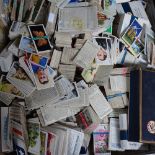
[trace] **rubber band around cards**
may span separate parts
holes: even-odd
[[[32,40],[36,40],[43,39],[48,39],[48,36],[41,36],[39,37],[33,37]]]
[[[127,94],[125,93],[120,93],[116,94],[107,96],[107,100],[109,100],[113,98],[121,96]]]

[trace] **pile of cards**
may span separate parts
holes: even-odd
[[[2,151],[9,153],[15,150],[17,154],[50,155],[90,155],[92,151],[96,155],[111,154],[111,151],[140,150],[148,150],[147,145],[137,142],[128,141],[128,130],[127,121],[129,116],[128,111],[130,96],[130,72],[134,68],[141,67],[146,69],[150,68],[155,69],[155,35],[153,29],[154,22],[148,19],[153,19],[153,14],[146,10],[154,5],[153,0],[115,0],[30,0],[5,0],[1,2],[0,13],[0,76],[1,121]]]

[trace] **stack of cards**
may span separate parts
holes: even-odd
[[[5,104],[6,107],[1,107],[1,136],[2,152],[9,153],[15,152],[19,155],[90,155],[94,151],[94,155],[111,155],[110,151],[141,150],[147,150],[148,146],[138,142],[141,140],[136,139],[137,143],[130,141],[130,137],[139,135],[138,127],[134,134],[127,134],[130,128],[127,125],[128,115],[139,114],[135,105],[133,109],[129,104],[134,90],[135,92],[140,89],[131,89],[132,77],[130,71],[135,68],[150,69],[155,69],[155,34],[153,31],[155,23],[155,17],[154,12],[155,4],[153,0],[122,0],[16,0],[4,0],[0,2],[0,98],[1,105]],[[155,134],[155,123],[152,118],[145,130],[150,136]],[[139,92],[133,103],[139,102]],[[138,73],[134,78],[140,81]],[[148,93],[147,98],[154,97]],[[146,124],[142,118],[141,123]],[[154,81],[149,81],[151,86]],[[128,114],[128,108],[132,109]]]

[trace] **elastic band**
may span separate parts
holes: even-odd
[[[125,93],[120,93],[116,94],[107,96],[107,100],[112,99],[112,98],[121,96],[127,94]]]
[[[48,36],[40,36],[38,37],[33,37],[32,40],[36,40],[43,39],[48,39]]]

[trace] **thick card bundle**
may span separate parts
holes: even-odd
[[[25,23],[21,22],[13,21],[9,31],[9,38],[12,40],[21,35],[28,36],[29,34],[28,30]]]
[[[69,8],[65,8],[61,10],[60,10],[59,14],[59,18],[58,29],[60,32],[81,32],[92,31],[96,29],[97,27],[97,17],[96,19],[97,11],[97,7],[95,6],[89,6],[87,7],[81,7]]]
[[[85,108],[74,117],[76,117],[76,121],[80,127],[84,130],[85,133],[91,133],[98,125],[100,121],[97,115],[91,107],[92,106],[89,106]]]

